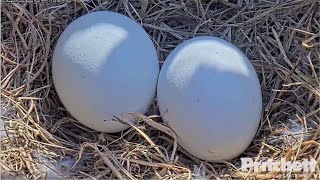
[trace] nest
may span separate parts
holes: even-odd
[[[191,0],[150,0],[116,1],[87,0],[50,3],[2,3],[1,24],[1,117],[2,131],[0,165],[4,175],[38,179],[57,177],[61,178],[124,179],[234,179],[251,178],[262,179],[296,177],[320,179],[319,168],[312,172],[283,172],[271,171],[267,172],[250,170],[246,172],[241,172],[241,157],[252,157],[257,161],[266,158],[277,160],[283,157],[287,160],[296,161],[308,158],[320,159],[319,150],[320,116],[319,99],[320,95],[319,70],[320,47],[319,38],[320,25],[319,3],[313,0],[283,0],[279,1],[247,0],[213,0],[209,1]],[[120,133],[108,134],[94,131],[77,122],[62,105],[54,89],[51,73],[51,59],[54,46],[60,34],[70,22],[87,13],[100,10],[109,10],[124,14],[142,25],[149,34],[155,44],[161,65],[167,56],[177,45],[190,38],[203,35],[216,36],[231,42],[241,49],[249,58],[253,64],[259,77],[263,94],[263,112],[259,129],[254,140],[246,151],[239,157],[230,161],[211,163],[196,159],[178,146],[174,133],[161,120],[155,101],[146,116],[135,113],[139,123]]]

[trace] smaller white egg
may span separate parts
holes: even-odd
[[[113,115],[121,118],[121,114],[128,112],[138,112],[143,114],[147,111],[153,100],[156,91],[156,87],[159,70],[159,66],[156,49],[148,35],[141,26],[126,16],[114,12],[104,11],[99,11],[84,15],[72,22],[62,33],[56,45],[53,56],[52,69],[53,79],[56,90],[65,108],[81,123],[95,130],[105,132],[112,133],[122,131],[130,126],[113,119]],[[129,121],[134,122],[134,118],[130,118]]]
[[[259,125],[262,107],[262,100],[260,86],[255,70],[248,59],[240,50],[230,43],[219,38],[204,36],[206,37],[199,37],[188,40],[181,44],[171,52],[165,61],[160,72],[158,82],[157,93],[160,112],[165,122],[174,130],[177,135],[179,145],[194,156],[204,160],[210,161],[229,160],[239,155],[246,149],[253,139]]]

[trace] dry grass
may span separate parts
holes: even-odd
[[[1,107],[2,113],[1,118],[4,126],[0,164],[5,174],[19,175],[33,179],[44,179],[46,175],[42,168],[45,161],[56,161],[61,171],[54,175],[66,178],[121,179],[145,179],[149,178],[180,179],[205,177],[209,179],[237,179],[253,177],[260,179],[268,179],[282,175],[290,175],[290,172],[284,174],[256,172],[240,173],[240,157],[229,162],[213,163],[204,162],[189,155],[178,146],[172,131],[161,122],[155,102],[148,113],[148,117],[137,115],[140,122],[128,130],[117,134],[106,134],[93,131],[81,125],[68,114],[61,104],[53,86],[51,74],[51,61],[52,51],[59,35],[68,24],[78,17],[91,11],[108,10],[122,13],[142,24],[155,42],[161,64],[172,49],[185,40],[195,36],[206,35],[218,36],[235,44],[251,59],[258,73],[263,93],[263,106],[264,110],[259,130],[252,144],[241,157],[255,157],[257,161],[264,157],[276,159],[284,157],[288,160],[298,160],[304,158],[314,158],[319,162],[320,111],[319,102],[320,93],[319,74],[320,47],[319,38],[320,25],[319,2],[312,0],[282,0],[278,1],[256,0],[214,0],[210,1],[190,0],[149,0],[123,1],[112,0],[104,1],[94,0],[85,2],[78,2],[30,4],[2,4],[1,22],[2,26],[1,35]],[[78,162],[71,167],[64,166],[62,162],[68,158],[75,158]],[[309,178],[320,179],[320,171],[318,167],[314,173],[306,174]]]

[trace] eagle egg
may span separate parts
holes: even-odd
[[[146,113],[154,98],[159,70],[159,65],[156,50],[151,39],[141,26],[126,16],[114,12],[104,11],[99,11],[86,14],[72,22],[63,32],[60,36],[54,50],[52,68],[53,80],[57,93],[63,104],[73,117],[86,126],[98,131],[112,133],[122,131],[130,126],[113,118],[115,116],[121,118],[123,113],[130,112]],[[134,118],[127,118],[128,121],[135,122]]]
[[[174,49],[166,59],[161,69],[158,81],[157,94],[160,112],[164,120],[174,131],[177,135],[180,146],[194,156],[207,161],[211,161],[230,160],[245,151],[253,139],[259,125],[262,107],[262,100],[260,86],[255,70],[246,56],[236,47],[230,43],[219,38],[205,36],[193,38],[184,42]]]

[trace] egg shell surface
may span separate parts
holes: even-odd
[[[129,122],[135,122],[134,118],[123,116],[123,113],[130,112],[138,112],[143,114],[147,111],[153,100],[156,91],[156,87],[159,70],[159,64],[156,50],[149,36],[141,26],[126,16],[114,12],[104,11],[99,11],[86,14],[70,23],[60,36],[54,50],[52,66],[52,72],[54,84],[58,95],[63,104],[73,117],[86,126],[98,131],[112,133],[121,131],[129,127],[128,125],[113,119],[114,116],[121,118],[125,117]]]
[[[237,47],[226,41],[216,37],[203,36],[190,39],[177,46],[169,55],[162,66],[158,80],[157,95],[160,112],[164,120],[174,131],[177,135],[179,145],[194,156],[203,160],[210,161],[230,160],[245,151],[253,139],[259,125],[262,107],[262,100],[260,86],[255,70],[248,59]]]

